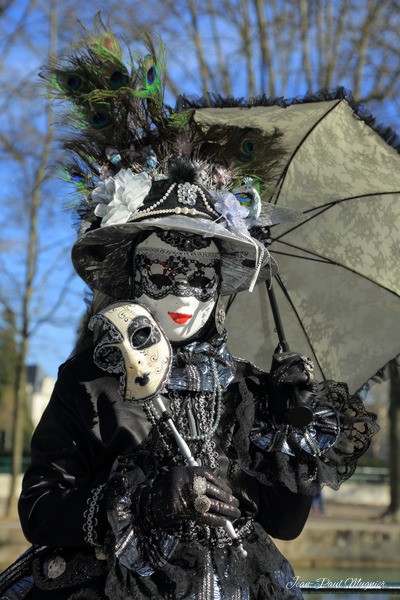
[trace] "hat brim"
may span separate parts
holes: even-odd
[[[126,298],[130,290],[129,278],[131,269],[133,248],[137,237],[141,232],[159,229],[180,231],[200,235],[217,241],[221,251],[221,274],[222,278],[221,295],[229,295],[249,289],[255,273],[255,263],[257,255],[257,244],[230,231],[221,224],[211,220],[199,218],[194,219],[183,215],[172,215],[167,217],[147,219],[141,221],[110,225],[85,233],[72,247],[72,262],[77,273],[91,287],[117,299]],[[257,283],[270,279],[277,271],[276,263],[266,251],[257,279]]]

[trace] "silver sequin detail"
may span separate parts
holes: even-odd
[[[66,561],[60,556],[56,555],[45,562],[44,567],[45,575],[49,579],[55,579],[61,576],[65,572],[66,568]]]
[[[198,187],[188,182],[180,183],[177,188],[177,198],[179,202],[185,205],[191,206],[195,206],[196,204],[198,192]]]

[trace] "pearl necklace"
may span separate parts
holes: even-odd
[[[153,205],[146,209],[141,211],[137,211],[129,220],[131,222],[143,217],[165,214],[179,214],[195,216],[197,215],[210,218],[210,214],[196,209],[185,206],[166,209],[158,209],[158,207],[162,205],[172,192],[178,183],[174,182],[168,189],[164,196],[154,203]],[[193,184],[192,186],[200,197],[204,205],[209,212],[216,217],[220,216],[212,207],[209,203],[203,190],[198,186]]]

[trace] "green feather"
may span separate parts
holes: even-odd
[[[185,128],[191,123],[194,112],[195,110],[191,109],[180,112],[172,113],[169,117],[168,122],[168,126],[173,129],[181,130]]]
[[[144,57],[139,58],[139,71],[140,87],[135,90],[135,94],[137,98],[145,99],[150,101],[158,107],[162,107],[163,103],[165,74],[166,68],[166,60],[165,47],[159,39],[159,47],[157,52],[149,35],[145,34],[145,42],[148,52]]]

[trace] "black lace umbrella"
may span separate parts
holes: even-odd
[[[300,210],[304,213],[303,221],[293,224],[282,224],[271,228],[272,244],[270,250],[278,262],[279,270],[274,286],[277,302],[288,341],[292,349],[311,356],[316,366],[317,377],[347,382],[351,391],[355,391],[400,351],[400,155],[395,147],[397,137],[390,131],[383,132],[374,126],[374,120],[353,103],[341,88],[334,94],[289,103],[281,100],[274,104],[265,99],[263,106],[201,109],[196,114],[197,121],[206,124],[218,123],[260,128],[269,131],[275,127],[283,132],[283,144],[288,157],[282,165],[279,180],[271,188],[268,200],[272,203]],[[277,342],[275,333],[276,327],[267,304],[267,290],[259,286],[258,292],[238,294],[228,318],[235,323],[230,340],[231,350],[247,357],[263,367],[267,367]]]

